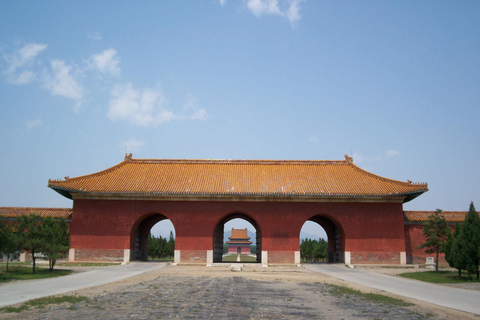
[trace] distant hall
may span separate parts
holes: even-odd
[[[249,254],[252,252],[250,247],[252,243],[247,233],[247,228],[243,229],[236,229],[232,228],[231,235],[229,238],[230,240],[226,242],[228,246],[228,253],[237,254]]]

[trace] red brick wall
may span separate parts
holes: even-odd
[[[190,264],[188,263],[199,264],[206,264],[207,262],[207,252],[204,250],[182,250],[180,256],[180,262],[183,263]]]
[[[351,255],[351,263],[354,264],[400,264],[400,256],[399,252],[381,252],[375,251],[377,252],[356,252]]]
[[[424,249],[414,249],[424,243],[425,239],[423,235],[423,228],[424,224],[420,222],[417,224],[410,223],[404,225],[405,233],[405,237],[407,257],[407,261],[410,263],[424,265],[426,261],[426,257],[434,257],[437,255],[435,253],[427,254]],[[447,266],[448,264],[443,253],[439,254],[439,265]],[[451,225],[452,233],[455,229],[454,225]]]
[[[196,202],[176,201],[86,200],[74,200],[73,214],[71,226],[71,247],[77,249],[106,249],[113,250],[134,249],[136,231],[141,222],[155,214],[160,218],[166,217],[171,220],[175,228],[176,236],[175,250],[182,250],[181,262],[206,261],[206,250],[212,250],[214,229],[218,223],[233,214],[243,214],[255,222],[262,234],[262,250],[269,251],[269,260],[280,263],[283,258],[285,263],[294,263],[294,252],[299,250],[299,236],[302,226],[308,219],[320,215],[333,222],[339,228],[342,239],[340,251],[350,251],[353,258],[357,252],[362,255],[369,252],[398,253],[405,250],[405,237],[402,203],[308,202],[304,203],[294,202],[268,202],[200,201]],[[290,252],[282,258],[281,254],[276,257],[270,256],[270,252]],[[186,253],[191,251],[193,255]]]
[[[295,259],[294,252],[290,251],[269,251],[268,254],[268,264],[293,264],[295,263]]]
[[[75,261],[116,261],[123,262],[124,256],[124,250],[108,249],[75,249]]]

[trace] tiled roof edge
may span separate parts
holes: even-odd
[[[409,180],[406,182],[398,180],[386,178],[370,172],[363,169],[357,166],[353,162],[346,162],[356,170],[363,174],[370,176],[379,180],[395,183],[396,184],[405,185],[417,187],[424,187],[424,192],[428,191],[428,183],[424,182],[420,183],[415,183]],[[415,193],[420,191],[421,190],[416,190]]]

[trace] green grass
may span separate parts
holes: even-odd
[[[6,266],[1,264],[0,269],[0,283],[8,282],[14,280],[24,280],[39,279],[55,277],[64,276],[72,273],[72,270],[66,270],[54,269],[50,271],[46,268],[41,268],[37,267],[35,275],[32,272],[32,266],[14,265],[9,265],[9,272],[6,272]]]
[[[70,267],[95,267],[104,266],[121,265],[121,262],[66,262],[58,263],[58,261],[55,265],[57,268],[57,266]]]
[[[252,257],[244,254],[241,254],[240,257],[240,262],[257,262],[256,257]],[[223,257],[222,258],[222,262],[237,262],[237,254],[233,254]]]
[[[353,295],[364,298],[370,301],[375,302],[382,303],[390,305],[407,307],[409,306],[413,306],[413,304],[400,299],[399,299],[384,295],[375,293],[365,293],[358,290],[352,289],[344,286],[330,285],[334,289],[330,292],[334,295],[340,296],[343,295]]]
[[[149,256],[148,259],[148,261],[156,261],[161,262],[166,261],[164,262],[169,261],[173,261],[174,259],[174,257],[173,256],[169,257],[155,258],[153,258]]]
[[[25,303],[26,304],[33,307],[38,308],[42,308],[46,306],[46,305],[55,304],[68,303],[73,304],[88,300],[88,298],[83,296],[60,296],[56,297],[47,297],[31,300]]]
[[[72,305],[89,299],[83,296],[59,296],[57,297],[48,297],[40,298],[28,301],[18,307],[8,307],[0,308],[0,312],[5,313],[18,313],[28,309],[31,307],[38,308],[36,309],[44,308],[48,305],[53,304],[58,304],[67,303],[72,304],[68,308],[75,311],[76,307]]]
[[[465,283],[480,282],[474,277],[468,277],[466,273],[462,273],[463,277],[458,277],[458,271],[437,271],[439,272],[431,271],[425,271],[423,272],[419,272],[405,273],[399,274],[399,276],[422,281],[434,283]]]

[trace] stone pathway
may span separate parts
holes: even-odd
[[[351,269],[339,264],[311,264],[305,266],[306,269],[327,274],[349,282],[392,293],[398,295],[434,304],[475,314],[480,316],[480,291],[475,291],[449,287],[437,284],[423,282],[405,278],[386,275],[373,272],[369,272],[359,269]]]
[[[395,306],[370,301],[351,294],[336,294],[337,288],[320,282],[304,282],[282,281],[280,272],[277,279],[268,281],[252,279],[242,276],[242,272],[236,272],[230,276],[178,276],[162,274],[160,269],[159,276],[154,279],[131,284],[117,290],[107,291],[91,297],[86,301],[75,304],[50,305],[42,309],[31,308],[18,314],[0,313],[0,319],[129,319],[161,319],[168,318],[191,319],[337,319],[349,320],[354,319],[426,319],[443,319],[440,317],[420,312],[412,308]]]
[[[77,273],[63,277],[23,281],[4,284],[0,286],[0,307],[23,302],[33,299],[53,295],[61,294],[90,287],[97,286],[121,280],[147,272],[160,269],[165,267],[168,263],[150,263],[135,262],[122,266],[118,265],[102,267],[96,267],[88,268],[89,271]]]

